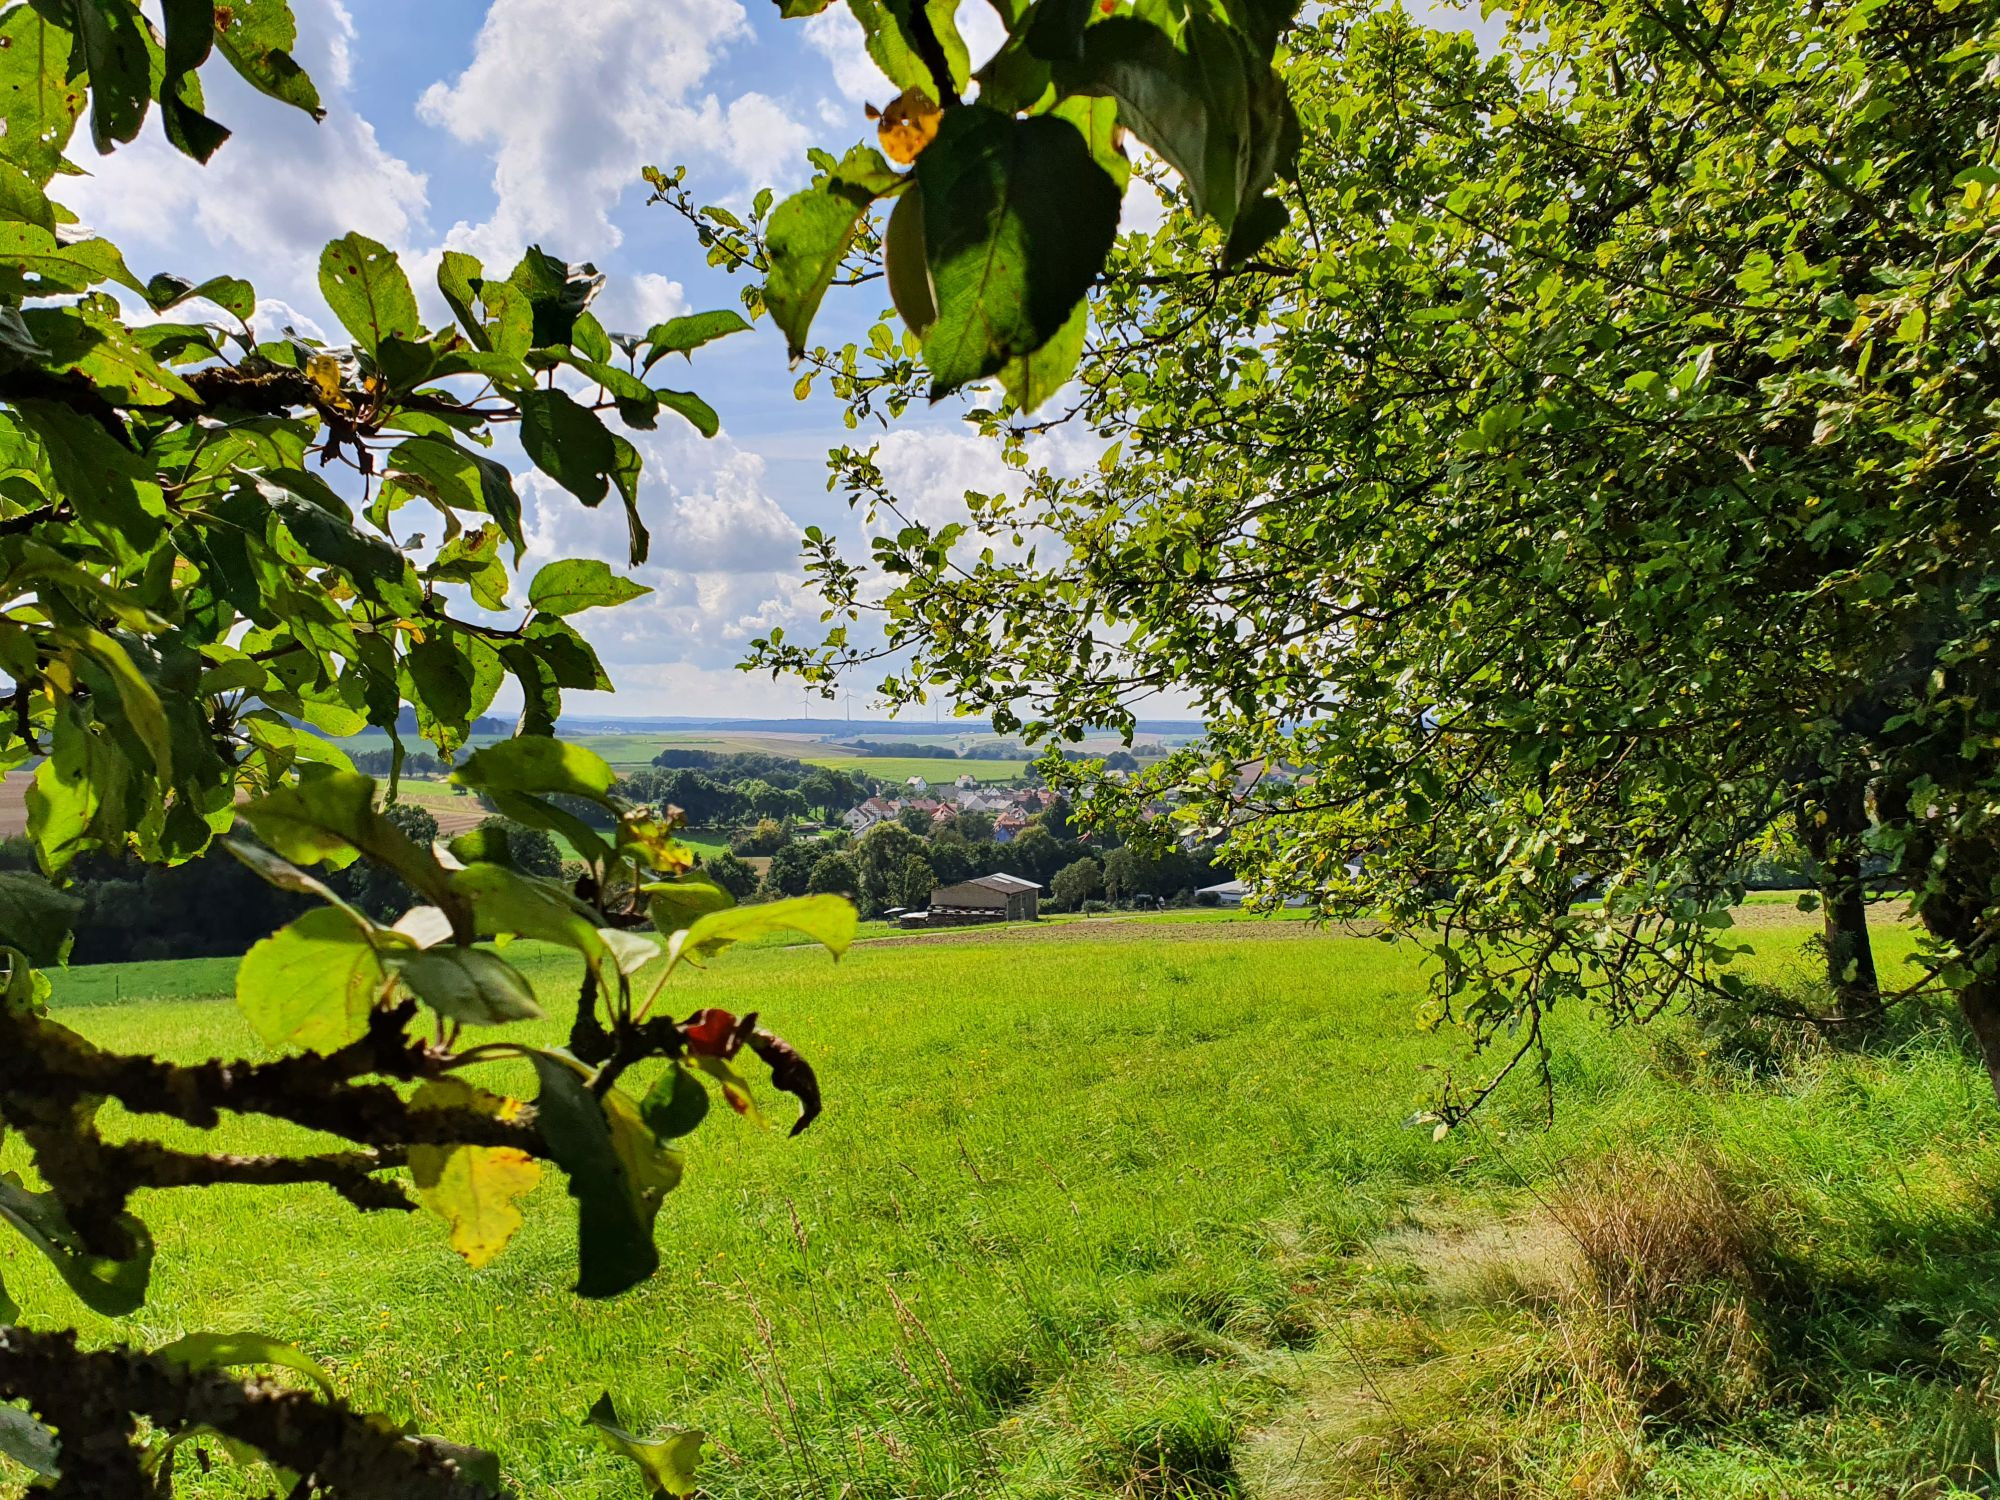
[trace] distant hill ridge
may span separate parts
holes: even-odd
[[[564,717],[559,727],[566,733],[624,733],[646,731],[734,730],[741,732],[808,734],[834,739],[888,736],[929,737],[956,734],[994,734],[991,722],[965,719],[947,721],[875,720],[820,718],[764,719],[712,717],[608,717],[594,716]],[[1142,720],[1136,725],[1138,733],[1162,735],[1199,735],[1204,727],[1200,721]]]

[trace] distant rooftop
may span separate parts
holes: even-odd
[[[998,873],[977,877],[962,883],[981,885],[993,889],[1005,891],[1016,891],[1039,890],[1041,886],[1036,882],[1005,873]]]

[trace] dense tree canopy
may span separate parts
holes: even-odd
[[[670,811],[620,795],[606,763],[553,739],[563,692],[612,686],[572,617],[645,592],[604,560],[560,559],[521,579],[522,505],[509,468],[486,450],[504,430],[534,467],[584,506],[622,506],[633,566],[650,552],[633,430],[681,420],[712,436],[718,418],[696,394],[650,383],[661,361],[748,326],[735,312],[690,313],[638,333],[607,330],[590,309],[603,277],[532,248],[504,275],[454,250],[436,268],[446,326],[431,328],[395,254],[353,233],[325,248],[318,284],[348,343],[263,336],[248,283],[135,275],[115,245],[85,235],[51,189],[83,119],[99,153],[135,139],[154,109],[173,148],[205,162],[230,136],[205,110],[202,71],[223,64],[281,103],[320,114],[285,1],[34,0],[0,7],[0,667],[0,769],[35,765],[27,829],[43,874],[0,872],[0,1127],[25,1145],[40,1183],[0,1176],[0,1213],[99,1314],[124,1318],[144,1305],[156,1250],[133,1195],[222,1184],[322,1184],[360,1211],[432,1209],[471,1264],[496,1256],[522,1221],[516,1203],[554,1162],[578,1206],[578,1294],[618,1295],[655,1271],[654,1223],[715,1085],[736,1114],[757,1116],[737,1058],[758,1055],[811,1121],[820,1104],[812,1068],[752,1015],[654,1013],[669,975],[746,937],[785,926],[844,949],[855,913],[831,895],[745,908],[692,868]],[[1138,6],[1000,5],[1007,42],[976,76],[949,7],[857,4],[871,53],[905,91],[880,134],[901,173],[871,146],[825,157],[813,188],[755,219],[772,281],[750,311],[772,311],[798,353],[826,286],[874,252],[868,205],[900,198],[906,217],[893,270],[938,392],[999,372],[1034,399],[1075,359],[1080,299],[1103,265],[1123,186],[1118,120],[1185,167],[1244,254],[1283,219],[1266,190],[1288,166],[1293,123],[1269,61],[1288,11],[1248,0],[1146,0]],[[48,1477],[56,1500],[169,1494],[186,1437],[206,1432],[272,1466],[293,1495],[479,1497],[504,1488],[497,1458],[348,1411],[307,1356],[252,1333],[196,1333],[156,1351],[26,1325],[0,1288],[0,1444]],[[78,903],[51,883],[97,853],[181,865],[239,824],[228,851],[306,911],[252,947],[237,973],[237,1003],[271,1059],[186,1065],[98,1049],[48,1014],[46,969],[66,954]],[[386,808],[412,731],[502,818],[442,846]],[[532,937],[571,949],[581,981],[564,1048],[464,1036],[543,1014],[535,989],[486,939]],[[701,1433],[638,1440],[604,1397],[588,1427],[661,1493],[690,1494]],[[225,1115],[280,1119],[338,1139],[339,1149],[247,1156],[198,1149]],[[388,922],[322,877],[360,860],[414,899]],[[457,760],[509,676],[524,699],[516,736]],[[357,772],[334,741],[372,724],[392,737],[388,786]],[[458,1070],[500,1062],[536,1089],[532,1103],[472,1086]],[[128,1116],[189,1126],[195,1149],[133,1135]],[[322,1395],[234,1372],[247,1364],[306,1372]],[[581,856],[579,880],[550,878],[551,833]],[[766,787],[766,811],[790,810],[799,791]]]
[[[1549,1007],[1586,996],[1619,1017],[1642,1017],[1693,983],[1732,987],[1728,910],[1758,853],[1797,829],[1828,880],[1836,977],[1866,996],[1857,871],[1871,848],[1915,891],[1937,977],[1956,992],[2000,1088],[2000,692],[1991,666],[2000,599],[1993,518],[1996,317],[1988,282],[2000,207],[1993,127],[2000,31],[1992,8],[1910,0],[1824,4],[1596,0],[1515,6],[1507,44],[1495,52],[1358,4],[1332,4],[1292,38],[1285,71],[1304,126],[1293,223],[1249,264],[1230,264],[1215,229],[1184,210],[1116,251],[1069,421],[1112,443],[1099,470],[1035,470],[1023,495],[974,497],[965,523],[922,525],[859,450],[837,462],[854,502],[890,524],[875,551],[886,592],[821,534],[807,539],[831,607],[884,619],[892,703],[936,691],[1043,738],[1133,721],[1134,704],[1161,690],[1191,694],[1210,727],[1206,743],[1117,782],[1051,762],[1049,775],[1089,784],[1094,817],[1141,820],[1161,800],[1174,827],[1222,834],[1229,861],[1271,894],[1305,893],[1327,913],[1378,913],[1438,948],[1440,1006],[1535,1058]],[[825,642],[766,641],[759,659],[823,678],[867,658],[844,618]],[[1027,463],[1036,429],[988,413],[987,428]],[[858,399],[881,404],[904,377],[878,361]]]

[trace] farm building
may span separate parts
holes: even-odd
[[[930,900],[930,911],[934,917],[959,915],[1011,921],[1037,919],[1040,886],[1035,882],[1007,874],[991,874],[933,890]]]
[[[1226,907],[1241,907],[1248,894],[1248,889],[1244,882],[1233,879],[1226,882],[1201,888],[1197,894],[1204,897],[1214,897],[1216,904]]]

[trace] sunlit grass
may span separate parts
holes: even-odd
[[[555,1173],[530,1201],[528,1226],[491,1268],[468,1271],[424,1216],[359,1215],[324,1191],[217,1191],[140,1200],[161,1247],[151,1302],[117,1326],[82,1313],[19,1240],[0,1241],[0,1274],[37,1324],[81,1320],[90,1337],[159,1342],[194,1328],[260,1329],[321,1357],[356,1404],[497,1449],[523,1492],[566,1497],[638,1493],[576,1425],[600,1390],[614,1390],[633,1425],[700,1424],[714,1436],[706,1492],[721,1497],[1191,1496],[1251,1493],[1239,1465],[1264,1424],[1287,1412],[1348,1306],[1374,1305],[1375,1238],[1418,1212],[1513,1213],[1568,1162],[1619,1149],[1717,1139],[1830,1202],[1921,1155],[1912,1192],[1954,1193],[1996,1165],[1984,1079],[1935,1034],[1890,1057],[1838,1054],[1775,1086],[1722,1087],[1668,1075],[1652,1042],[1569,1015],[1556,1026],[1557,1123],[1544,1130],[1533,1091],[1508,1096],[1475,1133],[1445,1138],[1406,1125],[1432,1063],[1466,1063],[1455,1040],[1416,1028],[1421,972],[1410,950],[1290,925],[1252,942],[1219,925],[1104,930],[1088,939],[859,946],[840,964],[798,947],[739,950],[673,987],[674,1008],[754,1009],[814,1059],[829,1097],[827,1117],[797,1141],[784,1137],[791,1101],[766,1094],[780,1129],[759,1133],[719,1110],[690,1142],[687,1181],[660,1215],[661,1274],[635,1294],[595,1305],[572,1296],[574,1220]],[[226,994],[228,965],[130,967],[117,1006],[64,980],[62,1017],[100,1043],[193,1058],[249,1048],[230,1004],[135,995]],[[1770,976],[1809,968],[1802,924],[1759,931],[1753,968]],[[559,1015],[575,979],[569,959],[525,947],[517,953]],[[233,1122],[211,1144],[265,1150],[295,1133]],[[1894,930],[1880,938],[1891,973],[1910,945]],[[228,1480],[188,1478],[182,1494],[231,1493]],[[488,1085],[527,1089],[525,1070],[494,1069]]]

